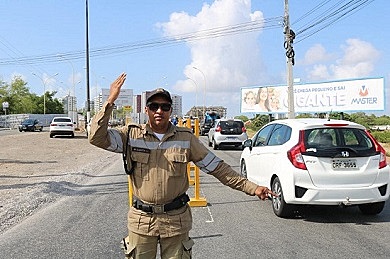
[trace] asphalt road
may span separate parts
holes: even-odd
[[[194,224],[190,235],[195,241],[193,252],[193,258],[345,258],[387,258],[390,253],[390,207],[388,203],[383,212],[376,216],[363,216],[355,207],[344,209],[337,207],[313,207],[302,209],[295,219],[281,219],[274,215],[269,201],[262,201],[224,186],[211,176],[201,173],[201,196],[207,199],[208,207],[192,207]],[[44,208],[0,236],[0,258],[120,258],[124,258],[118,242],[126,235],[126,215],[128,207],[127,178],[124,174],[121,161],[113,161],[112,165],[104,169],[99,176],[81,187],[74,187],[74,193]],[[214,152],[238,171],[240,150],[218,150]],[[193,194],[193,186],[188,193]],[[200,138],[205,144],[205,137]]]

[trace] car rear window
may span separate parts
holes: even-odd
[[[305,131],[305,140],[304,140],[307,152],[314,151],[318,153],[318,155],[333,156],[340,153],[340,150],[349,150],[352,156],[369,156],[376,153],[375,146],[365,131],[360,129],[350,128],[319,128],[317,129],[311,129]]]
[[[65,118],[57,118],[53,119],[53,122],[71,122],[71,119]]]
[[[221,129],[221,133],[224,134],[242,134],[242,130],[244,126],[244,125],[242,121],[226,120],[228,121],[220,121],[219,127],[220,125]]]

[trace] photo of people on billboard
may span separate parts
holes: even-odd
[[[347,112],[372,111],[383,111],[385,106],[384,77],[377,78],[368,78],[344,80],[333,81],[318,83],[297,84],[293,86],[293,94],[294,108],[296,113],[340,111]],[[279,86],[258,86],[241,88],[241,112],[244,113],[248,112],[253,113],[288,113],[288,87],[281,85]]]
[[[281,98],[280,87],[258,87],[256,88],[242,89],[242,101],[241,112],[254,112],[265,113],[278,112],[281,108],[281,102],[282,104]]]

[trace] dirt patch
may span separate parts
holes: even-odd
[[[82,184],[88,181],[94,176],[99,174],[100,170],[108,165],[117,159],[121,159],[120,155],[100,149],[89,144],[88,140],[85,133],[76,133],[75,138],[62,137],[50,138],[48,132],[23,132],[12,135],[0,135],[0,234],[19,222],[25,217],[31,214],[38,209],[64,196],[69,195],[73,192],[73,188]]]

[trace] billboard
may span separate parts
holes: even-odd
[[[294,84],[294,105],[296,113],[310,113],[329,112],[378,111],[383,111],[385,108],[384,78],[370,78],[368,79],[360,79],[319,83],[299,84]],[[241,113],[288,113],[288,86],[258,86],[256,87],[249,87],[241,88]]]

